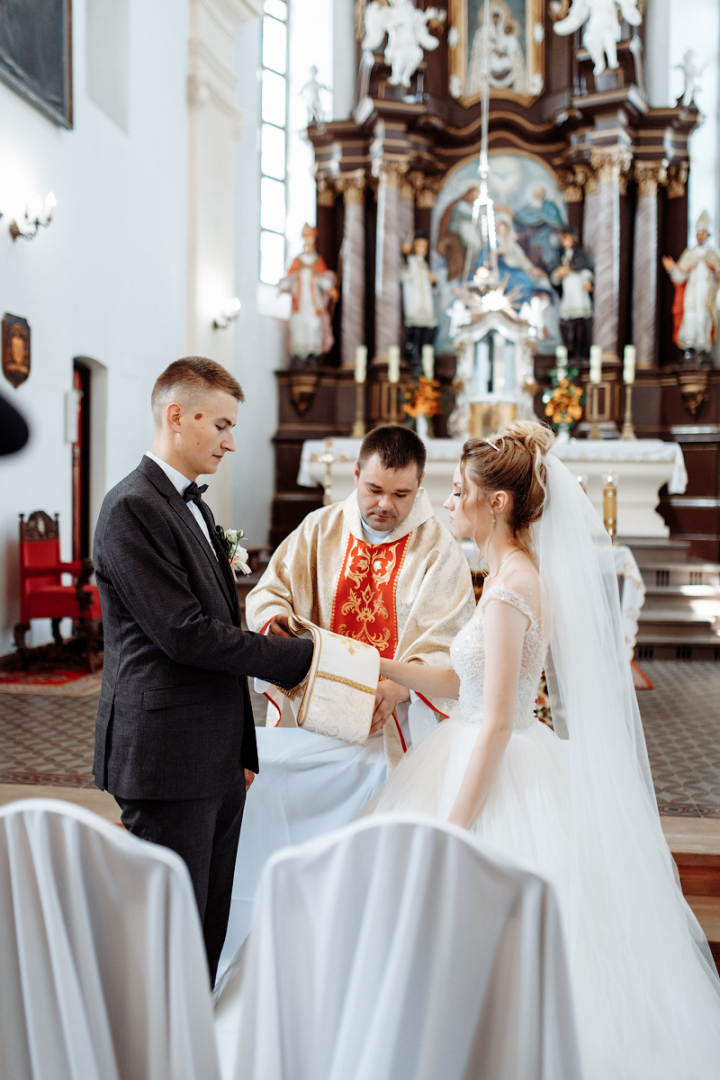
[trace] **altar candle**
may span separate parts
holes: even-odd
[[[430,344],[426,344],[422,346],[422,367],[424,376],[429,380],[434,379],[434,347]]]
[[[400,378],[400,348],[397,346],[390,346],[388,349],[388,383],[397,384]]]
[[[630,384],[634,383],[635,379],[636,349],[633,345],[626,345],[624,351],[624,359],[623,380],[625,384]]]
[[[598,345],[593,345],[590,349],[590,383],[599,384],[602,379],[602,347]]]
[[[566,346],[558,346],[555,351],[556,363],[556,367],[559,377],[561,372],[566,376],[568,363],[568,352]]]
[[[367,358],[367,347],[363,345],[357,345],[355,352],[355,382],[362,385],[366,380]]]

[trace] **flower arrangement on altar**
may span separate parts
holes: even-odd
[[[234,572],[240,571],[247,576],[252,573],[249,563],[248,551],[241,544],[241,540],[245,538],[244,530],[225,530],[221,525],[216,525],[216,531],[225,549],[232,568]]]
[[[553,428],[561,433],[567,433],[582,416],[585,397],[583,389],[570,380],[578,374],[577,368],[570,371],[565,368],[558,367],[550,371],[552,386],[543,392],[543,402],[545,406],[545,416],[548,417]]]
[[[428,378],[424,375],[420,375],[416,388],[404,392],[407,403],[403,404],[403,410],[405,414],[417,420],[418,416],[424,416],[427,420],[441,413],[441,397],[438,380]]]

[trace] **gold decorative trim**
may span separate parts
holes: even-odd
[[[318,670],[316,674],[316,678],[320,678],[339,683],[360,691],[372,695],[374,698],[376,694],[376,689],[371,688],[342,676],[336,675]]]

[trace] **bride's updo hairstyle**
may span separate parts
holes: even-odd
[[[541,516],[546,490],[546,469],[543,459],[554,443],[556,437],[548,427],[533,421],[514,421],[504,426],[494,435],[486,439],[474,437],[465,441],[460,461],[460,468],[464,479],[468,480],[482,491],[506,490],[513,498],[508,513],[508,523],[518,544],[531,554],[527,536],[528,527]]]

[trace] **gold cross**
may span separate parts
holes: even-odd
[[[311,461],[320,463],[325,465],[325,474],[323,482],[324,494],[323,501],[323,505],[330,505],[332,500],[331,498],[332,480],[332,465],[337,462],[340,463],[348,461],[346,457],[342,455],[335,457],[332,452],[333,439],[327,437],[325,440],[326,451],[321,455],[311,455]]]

